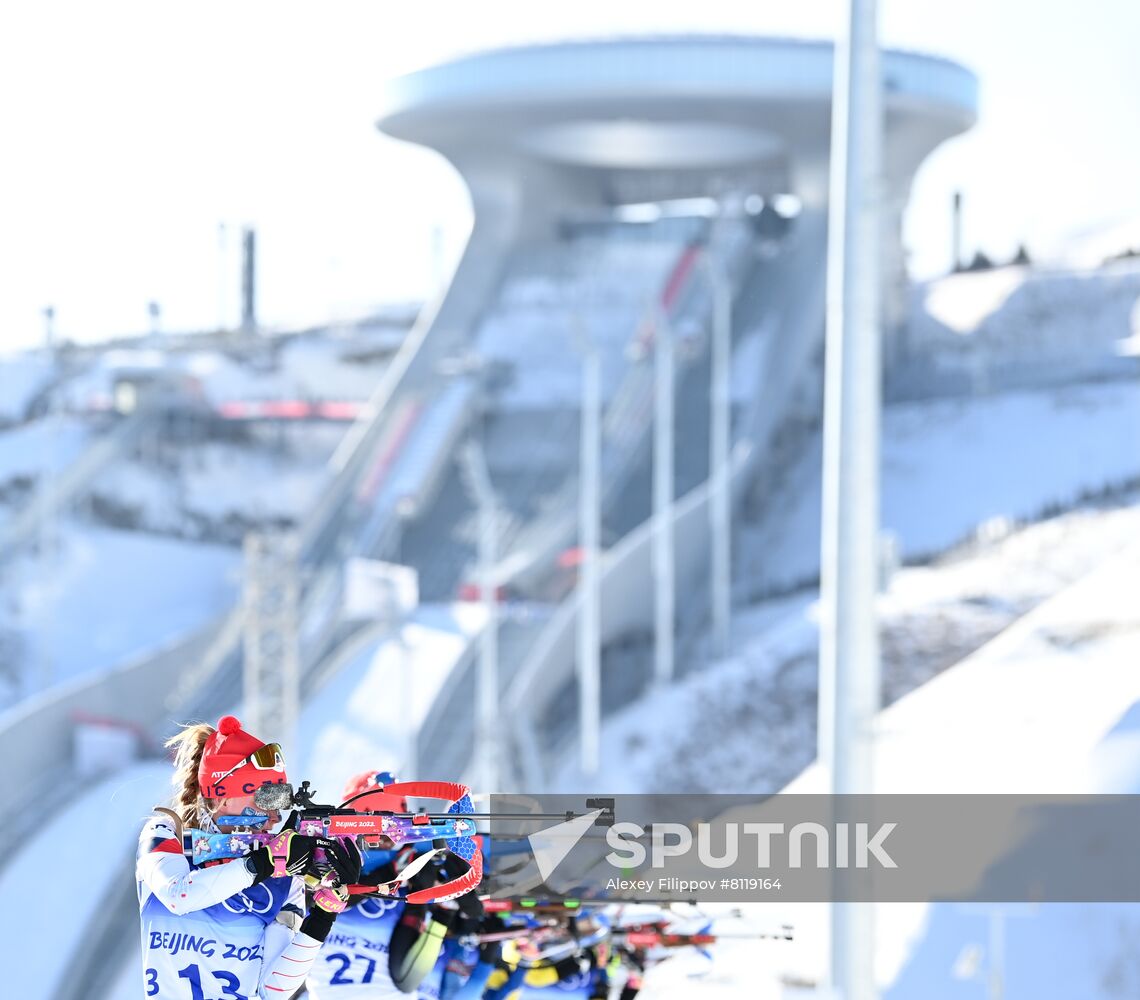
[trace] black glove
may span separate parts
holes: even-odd
[[[456,908],[450,908],[443,906],[431,906],[429,910],[433,923],[439,924],[450,931],[454,929],[456,925],[456,921],[461,912]]]
[[[429,864],[417,872],[407,881],[406,886],[410,892],[418,891],[434,887],[437,883],[437,870],[433,866]]]
[[[330,872],[334,873],[336,883],[342,886],[357,884],[361,878],[362,856],[354,841],[350,839],[344,839],[315,837],[316,845],[324,851],[324,861],[320,863],[313,862],[314,873],[321,877]]]
[[[301,876],[311,868],[315,849],[318,845],[318,838],[297,833],[289,830],[275,837],[268,845],[264,845],[251,852],[245,859],[246,868],[255,876],[254,884],[258,884],[273,876]]]
[[[586,973],[590,967],[588,960],[581,956],[570,956],[554,962],[552,966],[556,973],[560,982],[565,981]]]
[[[331,912],[314,905],[301,924],[300,931],[316,941],[324,942],[332,928],[337,916],[336,912]]]
[[[500,960],[502,951],[502,941],[482,941],[479,950],[480,962],[493,966]],[[492,934],[504,931],[506,927],[506,923],[498,913],[488,913],[483,916],[479,923],[479,931],[486,934]]]
[[[477,918],[464,913],[460,910],[451,924],[451,930],[453,935],[460,938],[479,934],[482,929],[482,918]]]

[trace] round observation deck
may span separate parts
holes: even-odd
[[[826,155],[830,131],[833,48],[832,43],[763,37],[672,36],[566,42],[484,52],[391,80],[383,97],[379,127],[392,136],[435,148],[458,164],[492,150],[497,156],[595,172],[720,170],[793,163],[800,157]],[[886,49],[882,54],[887,174],[908,176],[933,146],[970,126],[976,117],[977,81],[967,69],[943,59]]]

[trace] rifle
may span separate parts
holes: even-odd
[[[377,885],[354,884],[345,887],[350,894],[396,896],[413,903],[454,899],[474,889],[482,879],[482,857],[474,840],[476,829],[468,787],[459,783],[431,781],[394,783],[384,788],[393,794],[443,800],[449,805],[440,813],[357,810],[350,803],[375,791],[370,789],[337,806],[317,804],[308,780],[297,790],[287,783],[264,785],[255,793],[254,804],[266,814],[218,816],[217,823],[237,828],[228,834],[189,829],[183,836],[184,851],[194,864],[238,858],[270,842],[278,835],[247,829],[265,822],[269,811],[291,810],[282,828],[318,838],[351,840],[360,852],[365,865],[376,859],[376,853],[408,845],[429,845],[391,881]],[[414,875],[447,851],[465,861],[465,871],[439,885],[402,895],[401,891]],[[319,847],[315,859],[318,869],[328,861]]]
[[[282,828],[310,836],[353,840],[366,866],[377,858],[375,852],[411,845],[429,845],[391,881],[377,885],[355,884],[345,887],[350,894],[394,896],[415,904],[456,899],[474,890],[483,878],[483,856],[476,840],[476,821],[553,819],[565,823],[577,817],[575,813],[541,814],[474,813],[469,787],[453,781],[408,781],[388,784],[382,789],[386,795],[441,800],[449,804],[442,812],[395,812],[387,810],[361,810],[352,807],[352,803],[379,791],[371,788],[354,795],[338,806],[317,804],[308,780],[295,790],[289,783],[265,784],[255,792],[254,805],[267,813],[217,817],[218,824],[236,827],[230,834],[188,829],[183,836],[184,851],[194,864],[238,858],[273,840],[278,835],[247,829],[267,822],[269,811],[290,812]],[[408,881],[431,862],[450,874],[449,856],[462,862],[462,871],[435,886],[403,894]],[[319,868],[328,861],[320,847],[314,860]],[[598,817],[599,825],[613,818],[611,799],[608,814]]]
[[[780,931],[771,933],[759,931],[747,933],[712,933],[710,929],[698,932],[684,933],[671,932],[659,926],[625,928],[612,932],[611,937],[615,944],[624,945],[632,949],[644,949],[658,947],[672,948],[715,944],[718,940],[735,939],[761,940],[766,939],[792,941],[794,932],[790,925],[785,925]]]
[[[761,940],[793,940],[793,926],[785,924],[772,931],[729,932],[713,933],[711,920],[698,931],[682,932],[671,930],[665,920],[620,927],[608,926],[591,936],[631,949],[698,947],[715,943],[719,940],[736,939]],[[465,935],[462,939],[471,944],[523,939],[542,941],[555,936],[568,934],[578,939],[573,929],[574,914],[563,914],[561,919],[552,908],[536,911],[532,907],[521,913],[510,913],[510,917],[525,920],[522,924],[501,930]]]

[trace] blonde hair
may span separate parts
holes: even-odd
[[[207,740],[214,734],[216,728],[206,723],[193,723],[187,725],[177,734],[166,741],[165,747],[173,750],[175,771],[171,781],[175,791],[172,801],[173,808],[187,827],[197,826],[199,810],[205,806],[205,801],[201,795],[198,779],[198,772]]]

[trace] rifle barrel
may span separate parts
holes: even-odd
[[[431,820],[465,819],[506,820],[556,820],[566,822],[588,814],[576,814],[572,812],[562,813],[440,813],[436,812],[416,813],[400,813],[381,811],[346,811],[343,815],[386,815],[395,818],[421,818],[426,817]]]

